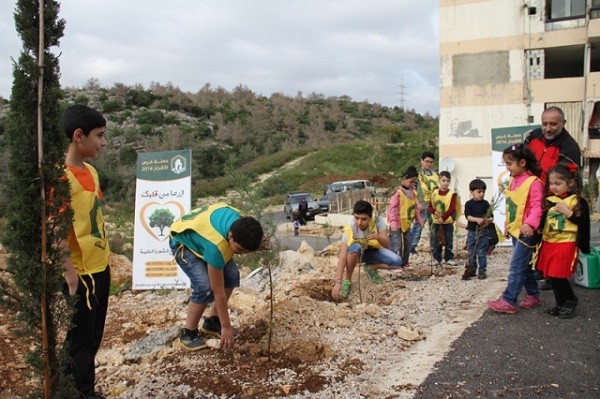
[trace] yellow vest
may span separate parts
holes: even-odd
[[[544,241],[555,243],[572,242],[576,242],[577,230],[577,225],[574,223],[568,220],[566,216],[556,211],[554,206],[547,211],[546,218],[542,234]],[[568,206],[570,210],[573,210],[578,203],[576,195],[571,195],[563,199],[556,196],[551,196],[546,199],[555,204],[564,203]]]
[[[531,186],[535,180],[540,180],[535,176],[530,176],[515,190],[509,189],[514,178],[510,177],[508,184],[508,189],[505,190],[506,218],[506,228],[509,234],[513,237],[518,238],[520,234],[520,228],[523,222],[525,207]]]
[[[370,248],[378,249],[382,247],[381,243],[377,239],[373,240],[366,240],[366,238],[355,238],[350,224],[345,226],[344,230],[344,234],[346,239],[347,246],[350,247],[353,243],[357,242],[361,245],[363,249]],[[367,236],[373,232],[380,232],[377,228],[377,221],[378,215],[374,210],[373,215],[366,230],[364,230],[364,235]]]
[[[417,199],[415,194],[411,200],[405,193],[404,190],[400,188],[398,191],[400,204],[399,213],[400,225],[402,232],[406,232],[411,229],[412,222],[415,217]]]
[[[418,175],[419,183],[419,187],[423,195],[423,199],[426,203],[431,201],[431,196],[439,186],[438,181],[439,183],[439,178],[438,174],[432,171],[432,175],[426,175],[419,171]]]
[[[212,213],[218,209],[226,207],[231,209],[241,215],[240,211],[224,203],[218,203],[197,208],[171,224],[170,229],[171,235],[173,238],[173,233],[177,234],[187,230],[193,231],[198,236],[200,236],[216,246],[221,254],[225,263],[232,259],[234,253],[229,243],[212,225],[210,220]],[[200,258],[203,259],[203,255],[188,246],[187,248]]]
[[[454,194],[455,194],[453,190],[449,190],[447,194],[443,196],[439,194],[439,190],[435,190],[431,195],[431,203],[435,211],[442,215],[448,210],[451,204],[452,198]],[[457,213],[453,216],[448,217],[442,224],[450,224],[454,223],[454,217],[456,217]],[[432,214],[431,217],[432,222],[436,224],[440,224],[434,214]],[[457,197],[456,208],[456,213],[460,207]]]
[[[93,192],[85,190],[71,171],[66,167],[66,174],[70,184],[71,204],[73,211],[73,225],[74,235],[70,234],[67,239],[67,243],[76,272],[80,275],[85,274],[92,274],[104,271],[108,265],[110,250],[105,228],[99,195],[99,180],[97,172],[90,164],[84,163],[85,167],[90,171],[95,183],[95,188]]]

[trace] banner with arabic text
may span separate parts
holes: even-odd
[[[491,132],[492,144],[492,171],[494,184],[492,188],[493,198],[496,202],[494,212],[494,221],[499,228],[503,233],[506,219],[505,202],[504,191],[507,187],[510,175],[505,165],[503,158],[503,151],[509,146],[523,143],[526,136],[530,131],[539,127],[539,125],[529,125],[525,126],[519,126],[500,128],[493,128]],[[503,245],[511,245],[511,240],[506,240]]]
[[[191,210],[191,151],[187,150],[180,151],[168,151],[138,154],[137,169],[135,212],[132,289],[189,288],[189,280],[175,262],[169,247],[169,228],[172,223]]]

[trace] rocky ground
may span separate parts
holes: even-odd
[[[210,341],[211,348],[193,353],[180,350],[175,339],[185,317],[188,291],[125,291],[111,297],[105,337],[97,359],[97,388],[108,398],[372,398],[411,398],[437,361],[442,358],[452,343],[486,309],[485,300],[497,297],[505,286],[510,250],[500,248],[489,258],[488,279],[463,281],[461,277],[467,251],[457,250],[461,266],[443,269],[432,267],[430,253],[423,247],[411,261],[416,267],[411,271],[381,273],[384,280],[382,285],[373,285],[363,272],[355,274],[354,288],[348,299],[340,303],[333,302],[330,297],[335,270],[338,242],[318,253],[305,244],[297,251],[280,252],[280,265],[273,269],[273,319],[271,341],[267,340],[270,317],[270,295],[267,270],[250,273],[245,269],[241,288],[235,291],[230,303],[232,320],[239,334],[235,350],[226,352],[218,348],[218,341]],[[25,345],[11,336],[11,316],[0,309],[0,399],[22,397],[36,380],[22,360]],[[113,255],[114,275],[116,279],[127,278],[131,265],[128,259]],[[319,233],[305,229],[304,234]]]

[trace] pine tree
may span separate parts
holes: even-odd
[[[40,20],[40,1],[18,0],[14,14],[16,29],[22,40],[23,47],[17,62],[13,62],[13,84],[10,101],[10,113],[6,135],[9,152],[9,176],[4,183],[8,201],[6,210],[7,228],[3,240],[9,254],[7,270],[13,279],[1,282],[0,293],[3,303],[17,315],[18,328],[17,335],[32,348],[27,357],[28,363],[43,376],[44,397],[69,397],[70,384],[63,380],[61,361],[63,351],[58,349],[58,332],[61,327],[68,328],[69,309],[61,292],[63,283],[62,268],[64,253],[59,244],[65,237],[72,215],[68,206],[69,183],[63,177],[64,156],[68,142],[60,127],[62,89],[59,82],[59,59],[48,50],[59,45],[66,22],[58,18],[59,2],[47,1],[43,3],[44,40],[43,47],[43,68],[38,67]],[[43,130],[41,143],[43,158],[38,163],[38,80],[43,69],[41,112]],[[31,395],[42,397],[39,392]]]

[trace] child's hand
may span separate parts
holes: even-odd
[[[341,300],[341,298],[339,294],[341,289],[341,283],[337,281],[336,282],[332,290],[332,292],[331,294],[334,301],[336,301],[336,302]]]
[[[557,203],[555,206],[556,211],[566,216],[572,215],[571,214],[572,211],[569,208],[565,203],[559,202],[561,203]]]
[[[377,232],[371,232],[366,238],[369,240],[375,240],[379,237],[379,233]]]
[[[533,236],[534,232],[532,227],[531,226],[527,224],[523,224],[520,228],[520,232],[523,236],[528,237],[529,237]]]
[[[228,350],[233,349],[234,345],[233,329],[231,326],[227,327],[222,326],[221,331],[221,347]]]

